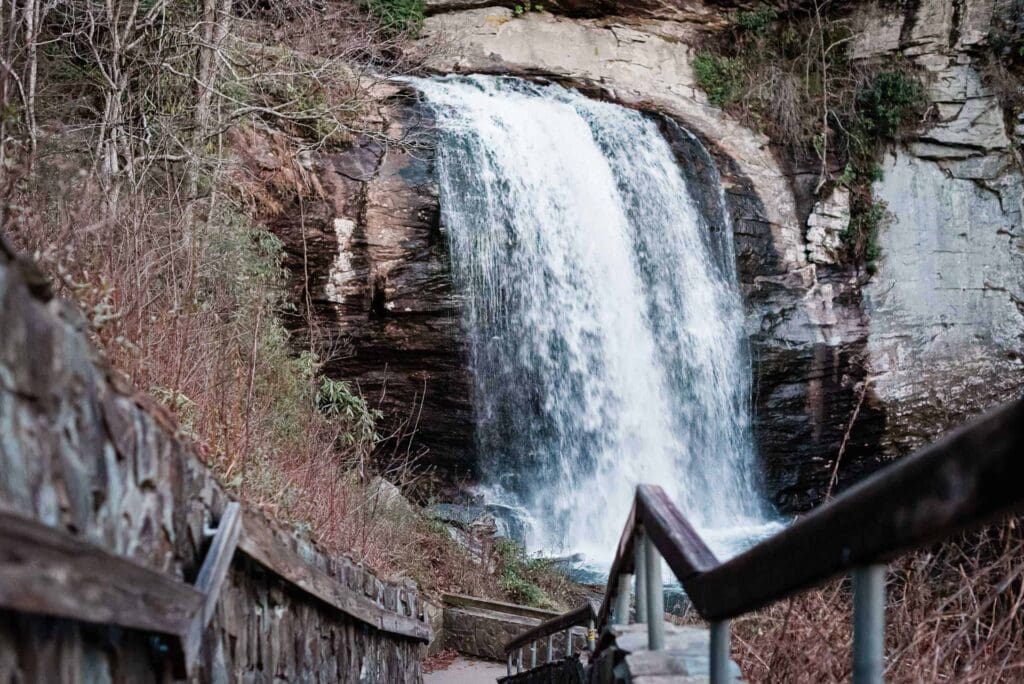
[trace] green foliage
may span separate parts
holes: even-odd
[[[694,62],[694,68],[698,85],[707,93],[711,103],[719,107],[724,107],[739,98],[743,91],[743,82],[744,64],[740,59],[715,55],[709,52],[700,52]]]
[[[514,16],[521,16],[528,12],[541,12],[544,8],[542,4],[527,1],[520,4],[516,4],[513,8]]]
[[[495,545],[495,552],[499,560],[501,574],[500,583],[502,588],[512,600],[528,605],[540,607],[550,607],[551,602],[545,591],[537,584],[535,576],[549,568],[549,562],[538,558],[530,558],[523,547],[510,539],[499,539]]]
[[[871,186],[882,178],[882,172],[876,161],[880,144],[899,135],[900,131],[917,119],[927,104],[923,88],[915,76],[898,68],[891,68],[878,73],[857,91],[855,101],[856,108],[855,121],[849,126],[848,143],[848,162],[837,182],[851,188],[851,217],[849,226],[842,236],[851,262],[862,264],[869,275],[876,273],[876,263],[881,254],[877,238],[890,217],[886,203],[872,197]]]
[[[247,45],[244,50],[239,48],[237,59],[246,68],[236,68],[226,75],[219,91],[236,105],[256,105],[273,126],[286,128],[287,132],[318,144],[343,145],[351,142],[353,126],[362,111],[361,104],[349,87],[354,77],[353,72],[343,63],[323,60],[286,50]]]
[[[876,74],[872,80],[858,91],[856,98],[857,110],[863,130],[872,137],[877,138],[893,137],[922,110],[925,102],[923,89],[919,81],[908,73],[898,70],[887,70]]]
[[[879,256],[876,240],[878,231],[888,215],[887,207],[883,201],[876,200],[867,205],[858,216],[851,220],[850,229],[854,234],[859,233],[870,237],[866,246],[866,256],[870,262]]]
[[[736,12],[732,26],[707,43],[694,62],[695,79],[713,104],[724,109],[789,150],[796,159],[818,158],[822,170],[819,189],[829,193],[836,183],[851,189],[851,225],[844,236],[847,249],[843,250],[850,264],[863,264],[870,273],[879,255],[877,236],[888,215],[884,205],[871,199],[871,185],[880,178],[876,160],[883,143],[895,137],[925,111],[925,91],[910,67],[895,59],[886,64],[851,60],[847,54],[853,27],[849,16],[839,12],[817,14],[801,5],[781,12],[763,3],[754,9]],[[829,168],[845,168],[838,178],[830,177]]]
[[[872,275],[877,271],[876,263],[881,254],[878,238],[880,231],[889,219],[890,215],[885,201],[872,198],[869,191],[854,196],[851,201],[851,217],[849,226],[841,237],[848,250],[855,256],[857,261],[863,263],[867,272]]]
[[[740,11],[737,16],[736,23],[741,30],[760,35],[766,34],[778,18],[778,13],[774,8],[763,5],[754,10]]]
[[[182,392],[158,385],[149,389],[155,398],[169,408],[178,417],[179,427],[183,433],[195,437],[194,430],[195,418],[195,402]]]
[[[383,30],[391,34],[400,34],[407,33],[415,36],[420,32],[424,18],[424,5],[423,0],[366,0],[366,6],[368,10],[380,23]]]
[[[369,443],[375,442],[378,438],[374,425],[382,416],[380,411],[369,408],[364,398],[353,391],[351,385],[347,382],[324,377],[320,382],[316,397],[317,406],[326,417],[337,420],[343,420],[348,427],[348,431],[343,439],[346,444]]]

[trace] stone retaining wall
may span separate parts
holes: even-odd
[[[0,507],[59,529],[181,581],[192,583],[204,556],[203,524],[218,518],[230,498],[198,458],[196,446],[177,434],[172,418],[109,369],[87,339],[84,322],[75,309],[53,298],[31,264],[15,257],[0,236]],[[421,642],[379,630],[320,601],[249,559],[236,554],[213,618],[204,635],[200,662],[190,676],[196,682],[270,681],[363,682],[420,682]],[[166,641],[141,632],[0,610],[0,682],[139,682],[167,680],[171,668]],[[400,615],[409,608],[395,608],[400,588],[408,598],[406,606],[422,606],[414,587],[389,585],[347,558],[332,556],[308,540],[276,528],[275,534],[287,538],[296,559],[337,579],[340,585],[357,588],[377,606]]]

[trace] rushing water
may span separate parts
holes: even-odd
[[[613,553],[638,483],[660,484],[721,555],[764,528],[771,517],[759,494],[751,436],[749,370],[730,231],[713,231],[698,210],[677,161],[655,120],[639,112],[589,99],[562,87],[494,77],[453,77],[415,82],[436,115],[440,138],[437,162],[443,226],[448,235],[456,285],[464,297],[474,376],[477,444],[489,497],[524,508],[534,523],[527,542],[532,549],[582,553],[596,563],[607,562]]]

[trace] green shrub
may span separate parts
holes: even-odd
[[[740,11],[737,16],[736,24],[741,30],[760,35],[764,35],[771,29],[773,24],[778,18],[778,13],[774,8],[763,5],[754,10]]]
[[[378,19],[383,30],[392,34],[408,33],[414,35],[418,34],[424,19],[424,5],[423,0],[366,0],[366,6],[371,15]]]
[[[877,270],[876,262],[881,257],[881,250],[878,241],[880,231],[890,219],[890,213],[887,204],[883,201],[872,197],[869,185],[862,182],[859,186],[855,186],[851,200],[851,216],[849,226],[842,234],[841,238],[853,262],[863,264],[867,273],[873,275]]]
[[[361,443],[375,443],[379,437],[375,430],[375,424],[382,416],[380,411],[369,408],[366,401],[361,395],[354,391],[348,382],[322,377],[316,396],[317,406],[326,417],[336,420],[342,420],[349,430],[342,437],[346,445],[353,445]]]
[[[698,84],[707,94],[711,103],[719,107],[723,107],[734,101],[742,94],[744,65],[741,59],[715,55],[709,52],[700,52],[694,62],[694,68]]]
[[[914,119],[923,107],[925,99],[923,89],[919,81],[910,74],[897,70],[887,70],[876,74],[872,80],[857,93],[856,103],[862,129],[873,138],[886,138],[895,136],[899,130]]]
[[[548,569],[549,563],[543,559],[529,558],[524,548],[512,540],[499,538],[495,545],[495,552],[498,558],[501,573],[500,585],[512,600],[526,605],[546,607],[553,605],[548,596],[535,580],[534,575]]]
[[[543,5],[541,4],[527,1],[520,4],[514,5],[513,11],[515,16],[521,16],[526,13],[531,12],[539,12],[543,11]]]
[[[731,26],[711,37],[693,62],[697,85],[706,92],[709,101],[788,150],[795,159],[818,158],[822,167],[817,191],[828,193],[837,184],[851,189],[851,223],[845,235],[844,262],[861,265],[871,274],[879,254],[877,239],[888,215],[884,204],[871,199],[871,188],[879,174],[877,161],[882,145],[913,123],[925,111],[926,99],[923,87],[909,64],[896,59],[883,63],[852,60],[847,51],[855,31],[850,17],[839,10],[817,14],[798,4],[782,11],[763,3],[733,14]],[[846,170],[836,178],[830,171],[837,166]]]

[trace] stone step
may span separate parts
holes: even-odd
[[[665,649],[658,651],[648,651],[647,625],[643,623],[621,626],[611,626],[610,630],[615,639],[615,645],[605,649],[593,664],[594,671],[591,675],[591,681],[602,682],[628,682],[654,684],[662,682],[695,683],[708,681],[710,673],[709,660],[710,631],[703,627],[666,624]],[[731,661],[731,681],[742,682],[739,667]]]
[[[504,645],[527,630],[560,615],[556,612],[462,595],[446,594],[443,598],[443,648],[455,650],[463,654],[505,663],[506,658]],[[580,651],[586,648],[586,631],[583,627],[573,630],[574,649]],[[558,634],[553,641],[554,658],[563,658],[565,651],[565,635]],[[537,663],[547,662],[547,640],[538,644]],[[529,665],[530,654],[529,649],[524,649],[524,667]]]

